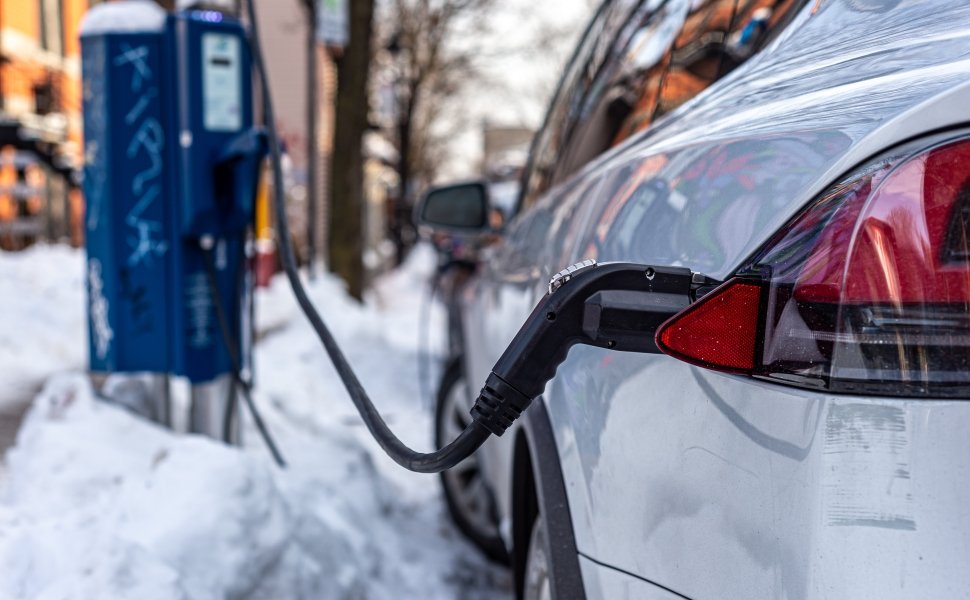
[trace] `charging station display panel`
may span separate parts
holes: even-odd
[[[241,41],[237,36],[219,33],[207,33],[202,36],[203,109],[204,113],[203,122],[206,129],[212,131],[237,131],[243,128],[242,102]]]
[[[242,356],[247,353],[241,346],[241,298],[246,267],[244,252],[246,232],[252,217],[252,201],[262,150],[253,131],[250,62],[245,31],[237,20],[217,12],[192,10],[173,14],[169,19],[168,40],[176,51],[177,114],[173,120],[179,129],[180,143],[177,152],[179,194],[173,204],[176,244],[179,257],[174,269],[173,326],[175,337],[175,370],[193,382],[205,382],[233,370],[229,346]],[[223,335],[215,299],[220,298],[229,336]],[[204,237],[216,242],[208,251],[200,245]]]

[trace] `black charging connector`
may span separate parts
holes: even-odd
[[[495,365],[472,411],[474,417],[494,434],[501,435],[552,379],[573,345],[582,344],[623,351],[660,353],[654,341],[654,334],[661,324],[690,304],[694,275],[688,268],[654,267],[629,263],[607,263],[598,265],[593,261],[586,261],[560,272],[550,282],[549,292],[543,297]]]

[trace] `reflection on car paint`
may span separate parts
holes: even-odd
[[[970,585],[965,569],[966,496],[962,466],[943,467],[956,449],[965,449],[970,417],[965,403],[907,402],[832,396],[706,372],[662,356],[617,355],[605,364],[606,351],[578,346],[561,366],[544,399],[555,430],[579,550],[598,561],[658,583],[691,598],[773,597],[794,599],[843,598],[962,597]],[[580,258],[688,266],[724,280],[811,200],[861,163],[908,138],[966,122],[970,4],[945,0],[832,0],[805,7],[765,48],[698,95],[665,114],[612,149],[556,181],[551,177],[564,130],[548,133],[549,150],[524,192],[533,209],[517,218],[529,231],[519,230],[505,242],[516,264],[534,263],[533,298],[544,289],[550,273]],[[482,326],[512,334],[532,305],[511,296],[500,311],[472,311]],[[504,348],[493,345],[473,358],[481,380]],[[580,102],[553,107],[555,124],[563,121]],[[846,479],[860,484],[839,490]],[[488,283],[501,288],[500,276]]]

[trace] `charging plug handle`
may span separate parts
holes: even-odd
[[[473,418],[494,434],[500,436],[544,389],[566,357],[571,347],[578,343],[616,350],[649,353],[660,353],[654,342],[655,331],[667,320],[689,304],[697,277],[687,268],[649,266],[631,263],[597,263],[587,261],[560,272],[550,283],[550,291],[542,298],[494,367],[472,409]]]

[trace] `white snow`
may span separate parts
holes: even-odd
[[[27,402],[38,392],[46,379],[54,373],[84,368],[87,354],[84,290],[84,264],[81,252],[62,246],[36,246],[22,252],[12,253],[0,252],[0,410]]]
[[[161,31],[164,27],[167,12],[152,0],[125,0],[118,2],[106,2],[92,7],[84,16],[81,21],[79,33],[82,37],[115,33],[132,33]]]
[[[101,598],[198,599],[221,598],[508,598],[509,573],[488,563],[458,535],[446,518],[437,477],[407,473],[385,458],[366,433],[281,278],[257,298],[261,339],[256,350],[257,400],[290,465],[286,470],[276,469],[252,427],[245,429],[246,448],[230,448],[205,438],[171,432],[95,397],[87,377],[77,370],[84,357],[85,337],[77,315],[83,308],[82,253],[43,246],[22,255],[0,254],[0,276],[22,305],[8,299],[0,307],[1,351],[11,355],[10,342],[42,334],[27,351],[61,356],[29,374],[32,382],[52,371],[75,371],[52,377],[32,405],[0,477],[0,598]],[[430,449],[430,417],[418,397],[415,370],[418,308],[432,260],[424,248],[404,268],[379,280],[364,306],[351,301],[334,278],[321,277],[311,285],[311,293],[367,388],[407,443]],[[18,375],[2,362],[0,378],[15,383]],[[39,284],[25,276],[32,270]]]

